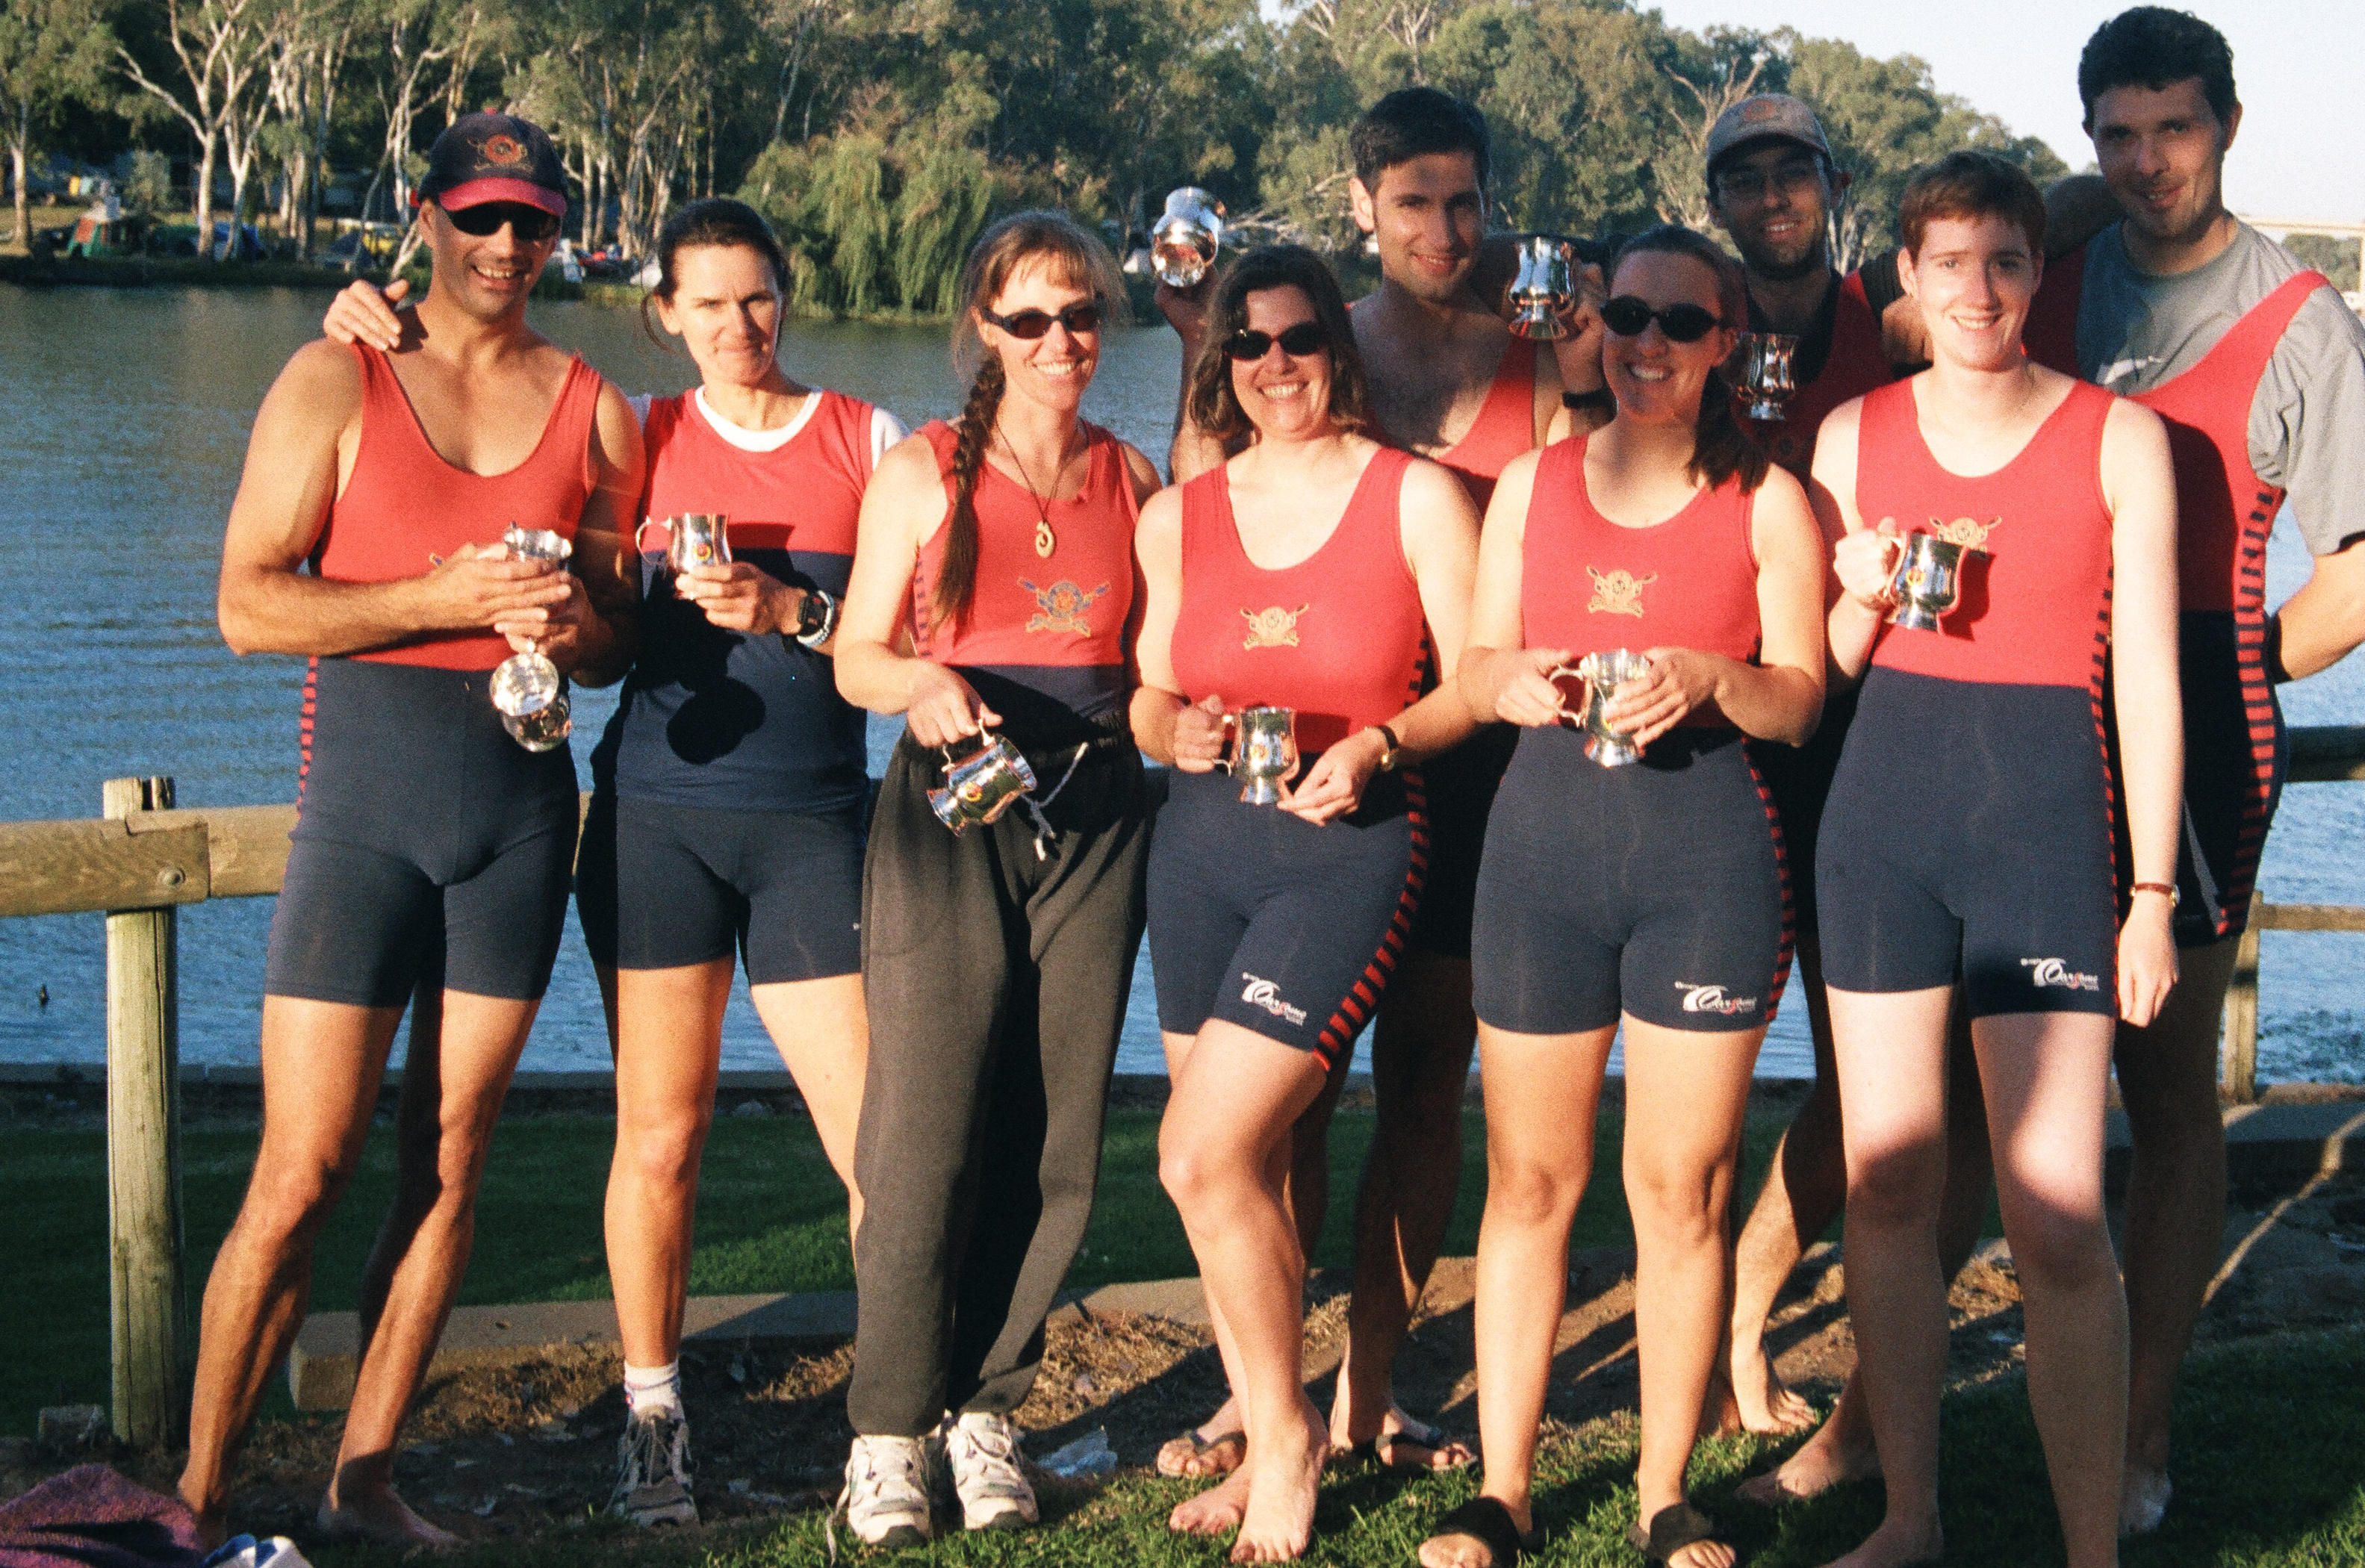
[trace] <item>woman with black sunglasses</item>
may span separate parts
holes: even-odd
[[[1564,1294],[1567,1235],[1592,1164],[1595,1119],[1612,1043],[1624,1027],[1624,1184],[1638,1245],[1636,1315],[1642,1427],[1634,1540],[1651,1561],[1681,1568],[1730,1568],[1735,1554],[1685,1497],[1684,1480],[1724,1327],[1730,1252],[1724,1231],[1752,1070],[1788,966],[1788,901],[1777,828],[1745,741],[1799,744],[1816,726],[1823,682],[1821,538],[1799,484],[1742,432],[1720,372],[1746,310],[1741,270],[1701,235],[1664,226],[1627,241],[1611,266],[1603,357],[1618,411],[1606,428],[1517,460],[1506,470],[1486,516],[1462,690],[1473,707],[1523,728],[1489,823],[1474,931],[1474,980],[1488,1130],[1489,1193],[1478,1246],[1475,1316],[1484,1487],[1419,1550],[1425,1568],[1499,1568],[1536,1543],[1530,1495],[1536,1440]],[[1642,654],[1644,671],[1616,685],[1604,717],[1640,757],[1630,766],[1564,720],[1585,698],[1565,666],[1620,651]]]
[[[855,1247],[860,1312],[847,1410],[856,1432],[843,1497],[854,1534],[870,1544],[912,1544],[932,1536],[932,1482],[947,1457],[967,1529],[1015,1528],[1037,1517],[1007,1416],[1026,1399],[1042,1355],[1044,1320],[1083,1235],[1096,1180],[1105,1096],[1142,925],[1149,811],[1140,761],[1126,729],[1135,520],[1159,478],[1143,455],[1077,415],[1099,359],[1102,322],[1123,306],[1122,281],[1104,244],[1064,214],[1026,211],[995,223],[964,265],[954,349],[975,374],[958,420],[933,423],[886,454],[866,495],[835,653],[838,689],[856,704],[908,721],[878,796],[865,869],[862,935],[872,1042],[855,1157],[867,1210]],[[1025,759],[1033,790],[983,821],[949,790],[942,821],[929,800],[948,767],[992,745]]]
[[[1239,454],[1145,507],[1138,548],[1146,591],[1133,729],[1143,749],[1176,769],[1150,857],[1150,936],[1172,1092],[1160,1134],[1160,1170],[1197,1254],[1227,1373],[1246,1414],[1247,1460],[1229,1478],[1173,1511],[1174,1529],[1213,1535],[1238,1526],[1233,1562],[1290,1560],[1306,1548],[1328,1428],[1301,1386],[1303,1256],[1284,1191],[1294,1125],[1345,1061],[1397,960],[1417,907],[1428,853],[1418,761],[1452,746],[1473,725],[1451,681],[1462,642],[1475,552],[1475,510],[1450,470],[1380,444],[1343,298],[1325,263],[1303,247],[1279,246],[1242,255],[1217,283],[1187,389],[1190,419]],[[1287,709],[1302,764],[1277,780],[1278,804],[1246,801],[1241,778],[1215,772],[1236,726],[1235,776],[1255,716]],[[1420,696],[1432,657],[1444,683]]]

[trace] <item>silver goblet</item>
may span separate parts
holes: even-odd
[[[1532,341],[1552,342],[1566,336],[1562,314],[1575,299],[1572,249],[1565,241],[1541,233],[1523,237],[1519,242],[1518,272],[1507,296],[1513,311],[1508,326],[1515,336]]]
[[[732,559],[728,540],[728,518],[721,514],[686,514],[672,519],[650,519],[642,522],[634,532],[635,552],[644,552],[643,536],[650,526],[664,527],[668,532],[665,556],[668,572],[677,580],[689,570],[698,566],[728,565]]]
[[[489,688],[493,704],[501,716],[504,728],[519,745],[532,752],[546,752],[564,743],[571,733],[571,705],[563,675],[547,656],[537,649],[513,655],[492,671]],[[571,555],[571,542],[564,535],[551,530],[527,530],[512,525],[503,534],[502,543],[513,557],[542,562],[562,570]]]
[[[1277,805],[1281,798],[1280,786],[1296,767],[1299,758],[1293,709],[1259,705],[1224,715],[1224,726],[1236,732],[1231,755],[1221,766],[1243,781],[1239,798],[1245,804]]]
[[[1984,553],[1929,532],[1914,532],[1896,541],[1898,555],[1890,575],[1889,590],[1896,603],[1886,619],[1891,623],[1910,630],[1940,631],[1943,617],[1956,607],[1961,596],[1964,556]]]
[[[1188,290],[1205,277],[1219,251],[1225,229],[1222,205],[1202,188],[1184,186],[1169,194],[1162,215],[1151,229],[1151,261],[1159,279],[1171,287]]]
[[[956,761],[949,747],[944,747],[946,785],[927,791],[928,803],[935,813],[958,836],[969,826],[991,824],[1037,784],[1037,777],[1024,756],[1006,737],[983,730],[975,751]]]
[[[1586,655],[1572,670],[1564,665],[1551,673],[1557,686],[1560,678],[1573,673],[1583,684],[1581,712],[1573,714],[1563,707],[1563,721],[1586,733],[1586,756],[1598,765],[1608,768],[1642,762],[1644,754],[1627,733],[1614,728],[1605,716],[1605,708],[1620,685],[1649,676],[1651,667],[1648,658],[1640,652],[1621,648]]]
[[[1776,421],[1783,418],[1787,400],[1796,390],[1792,363],[1801,339],[1793,334],[1753,331],[1741,334],[1734,356],[1735,378],[1738,390],[1748,401],[1743,412],[1747,419]]]

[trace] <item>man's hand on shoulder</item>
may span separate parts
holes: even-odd
[[[410,291],[409,280],[399,277],[382,289],[367,279],[357,279],[333,297],[322,321],[322,332],[331,341],[342,346],[363,342],[389,353],[398,350],[407,326],[398,308]]]

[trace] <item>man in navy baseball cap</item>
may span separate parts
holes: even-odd
[[[551,137],[538,126],[515,116],[480,112],[461,116],[438,137],[429,154],[429,171],[416,191],[416,202],[432,201],[449,214],[492,203],[518,203],[535,207],[557,219],[564,219],[568,207],[564,166]]]

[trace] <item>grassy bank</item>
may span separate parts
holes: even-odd
[[[2191,1362],[2180,1394],[2176,1504],[2158,1535],[2123,1544],[2126,1568],[2331,1568],[2365,1562],[2365,1492],[2356,1457],[2365,1450],[2365,1329],[2296,1335],[2204,1350]],[[1949,1564],[1991,1568],[2061,1562],[2062,1549],[2023,1387],[2016,1377],[1948,1398],[1945,1411],[1942,1495]],[[1223,1561],[1223,1545],[1169,1536],[1162,1518],[1191,1487],[1132,1474],[1095,1494],[1054,1504],[1041,1531],[957,1537],[926,1551],[858,1560],[1000,1568],[1028,1564],[1209,1564]],[[1530,1561],[1558,1568],[1623,1568],[1638,1560],[1622,1535],[1634,1515],[1635,1424],[1627,1416],[1549,1431],[1539,1462],[1538,1507],[1549,1546]],[[658,1568],[798,1568],[831,1560],[818,1513],[681,1541],[593,1519],[536,1540],[510,1540],[443,1559],[456,1568],[578,1568],[587,1562]],[[1749,1568],[1805,1568],[1828,1562],[1861,1540],[1879,1517],[1878,1483],[1859,1483],[1775,1516],[1735,1502],[1734,1483],[1770,1465],[1785,1446],[1742,1439],[1705,1444],[1694,1464],[1694,1497],[1725,1526]],[[1407,1481],[1363,1469],[1338,1471],[1325,1484],[1309,1563],[1403,1568],[1438,1519],[1474,1489],[1470,1474]],[[390,1568],[401,1559],[389,1551],[316,1548],[321,1568]]]
[[[0,1143],[0,1191],[11,1194],[0,1242],[12,1262],[0,1282],[0,1433],[30,1434],[39,1407],[63,1402],[106,1404],[109,1389],[106,1166],[103,1132],[15,1128]],[[803,1117],[721,1118],[706,1150],[691,1285],[696,1294],[846,1290],[853,1282],[842,1193]],[[605,1118],[544,1116],[502,1125],[484,1182],[475,1256],[460,1298],[464,1305],[604,1298],[611,1294],[601,1245],[600,1207],[614,1126]],[[1070,1282],[1084,1285],[1196,1273],[1179,1219],[1156,1182],[1156,1112],[1112,1111],[1093,1222]],[[205,1277],[241,1195],[255,1153],[253,1130],[196,1128],[182,1135],[191,1325]],[[350,1193],[319,1240],[313,1308],[352,1309],[361,1268],[393,1188],[393,1149],[388,1128],[375,1128]],[[1342,1111],[1331,1135],[1332,1204],[1317,1263],[1335,1267],[1349,1262],[1351,1198],[1372,1132],[1370,1114]],[[1618,1244],[1629,1237],[1616,1158],[1604,1159],[1575,1227],[1577,1246]],[[1466,1113],[1469,1158],[1446,1250],[1472,1252],[1484,1196],[1483,1119]],[[1752,1124],[1747,1144],[1753,1182],[1767,1159],[1780,1123],[1766,1114]],[[283,1386],[275,1384],[273,1411],[287,1413]],[[1601,1148],[1615,1149],[1616,1126],[1606,1124]]]

